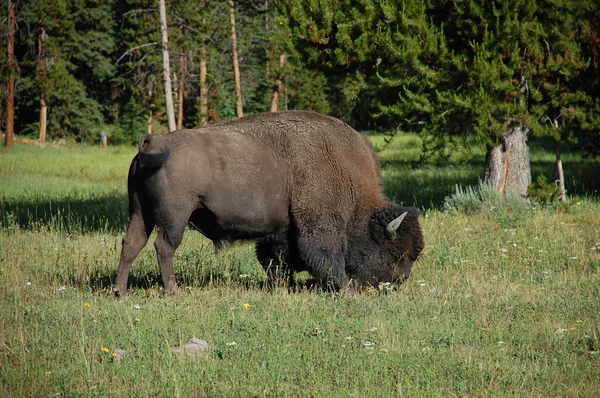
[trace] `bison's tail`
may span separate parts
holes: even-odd
[[[142,167],[149,168],[160,168],[165,163],[169,156],[170,151],[157,145],[155,141],[156,136],[149,134],[147,134],[140,137],[138,149],[139,149],[138,158]]]

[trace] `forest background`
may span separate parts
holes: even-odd
[[[423,141],[423,157],[434,156],[440,161],[469,158],[474,146],[481,146],[487,154],[485,179],[500,188],[513,183],[522,195],[531,181],[531,176],[520,182],[511,181],[529,175],[528,160],[494,159],[494,148],[524,145],[533,137],[552,137],[560,161],[560,143],[566,143],[587,156],[597,156],[600,149],[600,6],[597,1],[553,0],[526,2],[515,0],[479,1],[377,1],[373,0],[309,1],[284,0],[196,1],[173,0],[165,3],[166,36],[162,36],[159,0],[22,0],[3,3],[0,39],[9,51],[0,53],[1,76],[0,103],[0,127],[19,135],[44,141],[64,139],[85,143],[98,143],[103,132],[112,144],[131,144],[144,132],[162,133],[175,128],[188,128],[269,110],[305,109],[338,117],[361,131],[418,131]],[[510,171],[500,166],[510,160],[514,164]]]
[[[0,128],[8,139],[10,130],[18,137],[14,147],[0,150],[0,396],[363,396],[600,396],[600,173],[600,72],[600,2],[588,0],[396,0],[165,1],[159,0],[11,0],[0,2],[0,47],[0,92]],[[386,196],[396,203],[419,207],[426,247],[409,280],[393,292],[382,286],[356,295],[333,295],[313,289],[301,277],[295,291],[262,288],[266,277],[251,245],[241,244],[214,255],[212,244],[200,234],[187,233],[175,256],[176,275],[185,293],[164,300],[153,246],[148,244],[137,259],[130,280],[130,295],[116,300],[111,293],[127,218],[126,176],[139,134],[164,133],[178,124],[186,128],[276,109],[309,109],[335,116],[368,135],[378,152]],[[195,336],[209,343],[206,361],[172,353]],[[508,185],[528,188],[529,202],[477,184],[485,163],[485,178],[501,191]],[[566,196],[555,187],[562,152],[567,177]],[[161,2],[168,41],[162,46]],[[103,131],[108,138],[109,148],[98,147]],[[543,173],[550,182],[528,184]],[[173,117],[167,117],[168,98],[173,101]],[[172,82],[172,96],[165,96],[166,81]],[[167,74],[164,61],[165,48],[170,60]],[[46,145],[40,132],[46,122]],[[559,194],[568,204],[555,203]]]

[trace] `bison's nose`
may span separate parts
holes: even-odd
[[[394,268],[394,277],[393,279],[395,284],[400,284],[403,282],[410,276],[411,272],[411,266],[406,264],[404,261],[400,260],[396,265]]]

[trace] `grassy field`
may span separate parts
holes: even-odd
[[[419,164],[420,144],[416,136],[402,135],[380,153],[387,194],[396,201],[421,208],[426,250],[409,280],[396,291],[386,293],[374,290],[351,296],[341,296],[305,289],[291,293],[282,288],[261,289],[264,273],[255,261],[251,245],[239,245],[213,256],[211,243],[190,230],[176,254],[175,268],[185,292],[175,297],[163,298],[153,246],[144,249],[133,266],[130,295],[118,300],[109,293],[120,253],[120,241],[127,224],[125,179],[134,148],[42,148],[18,145],[11,151],[0,150],[0,396],[171,396],[194,397],[271,396],[381,397],[394,396],[600,396],[600,207],[597,190],[600,185],[600,162],[581,160],[578,154],[566,152],[563,158],[571,200],[568,206],[542,209],[531,206],[483,205],[481,210],[472,214],[444,211],[443,198],[454,192],[455,184],[476,185],[483,171],[483,155],[477,152],[472,160],[462,165]],[[531,143],[533,175],[543,173],[553,179],[553,154],[541,143]],[[201,359],[173,354],[169,348],[184,343],[194,336],[209,342],[209,358]],[[123,362],[112,357],[118,350],[125,350]],[[372,140],[381,148],[384,138],[376,135]]]

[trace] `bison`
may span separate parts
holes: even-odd
[[[122,243],[122,250],[113,292],[117,295],[125,295],[132,262],[146,243],[155,226],[159,228],[155,246],[165,294],[175,294],[178,290],[173,268],[173,257],[188,224],[210,239],[217,251],[225,241],[252,240],[257,242],[256,251],[258,260],[267,271],[275,268],[288,272],[306,270],[321,284],[337,291],[353,287],[385,283],[398,284],[410,275],[412,266],[422,252],[424,244],[417,211],[389,202],[384,195],[376,155],[368,141],[348,125],[334,118],[303,111],[288,111],[249,116],[203,128],[177,131],[163,135],[145,135],[139,138],[139,151],[130,165],[128,180],[130,222]]]

